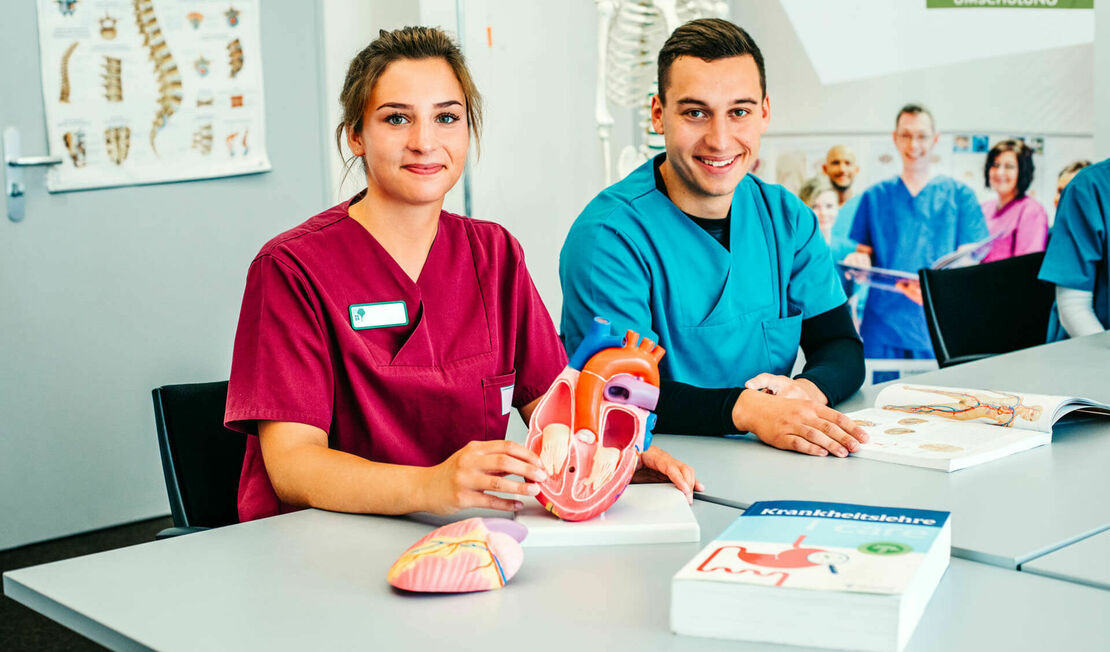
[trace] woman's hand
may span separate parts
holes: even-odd
[[[520,444],[506,440],[470,442],[442,463],[428,469],[430,476],[424,488],[426,509],[437,514],[449,514],[462,509],[475,507],[511,511],[521,510],[523,505],[520,501],[508,500],[485,492],[489,491],[529,496],[538,495],[539,487],[533,483],[546,481],[548,475],[542,470],[539,456]],[[519,482],[507,479],[505,475],[517,475],[532,482]]]
[[[865,253],[857,251],[849,254],[844,258],[842,262],[848,265],[864,268],[870,268],[872,265],[870,256]]]
[[[745,382],[745,388],[764,392],[787,398],[808,399],[827,406],[828,399],[820,389],[806,378],[792,379],[786,376],[767,373],[761,373]]]
[[[704,486],[696,480],[694,469],[690,466],[677,460],[668,453],[656,446],[652,446],[642,453],[640,460],[640,467],[633,476],[632,483],[672,482],[686,496],[688,503],[692,504],[694,491],[704,491]]]
[[[818,402],[808,399],[791,398],[755,391],[743,391],[733,409],[733,420],[738,429],[752,433],[765,443],[777,448],[796,451],[817,456],[832,454],[842,458],[858,450],[860,444],[868,440],[867,434],[848,417]]]

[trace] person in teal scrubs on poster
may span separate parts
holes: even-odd
[[[563,292],[562,335],[566,349],[575,350],[595,315],[609,319],[617,330],[632,329],[658,342],[668,351],[660,366],[664,381],[657,410],[659,432],[713,434],[749,431],[771,446],[812,454],[847,456],[867,435],[848,418],[828,406],[856,392],[863,380],[862,348],[829,252],[812,211],[782,186],[766,184],[749,173],[758,158],[760,139],[770,120],[762,54],[745,30],[722,19],[701,19],[682,25],[671,35],[659,53],[659,93],[652,101],[653,128],[665,138],[667,150],[591,200],[572,226],[561,253],[560,274]],[[804,372],[790,379],[800,342],[808,360]]]
[[[1099,333],[1110,327],[1110,266],[1107,259],[1110,242],[1110,158],[1080,170],[1061,193],[1054,224],[1038,278],[1055,284],[1059,322],[1053,315],[1048,340],[1053,341]]]

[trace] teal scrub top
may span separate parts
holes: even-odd
[[[901,178],[897,177],[877,183],[863,193],[855,213],[849,237],[860,244],[873,247],[872,260],[875,267],[917,274],[919,269],[930,267],[934,261],[964,245],[988,238],[988,231],[978,199],[970,188],[950,177],[939,175],[929,181],[917,195],[911,195]],[[894,290],[874,290],[869,293],[860,329],[867,357],[886,357],[885,353],[873,356],[872,351],[890,348],[914,351],[918,357],[933,357],[933,347],[922,307]]]
[[[663,377],[703,387],[737,387],[761,372],[789,375],[799,348],[802,320],[838,307],[846,300],[813,212],[782,186],[766,184],[749,173],[734,191],[731,212],[730,246],[727,250],[656,189],[651,159],[621,181],[603,191],[588,204],[572,226],[560,255],[560,276],[563,294],[561,329],[567,351],[574,352],[595,315],[611,321],[617,333],[630,329],[661,344],[667,351],[660,365]]]
[[[1110,238],[1110,158],[1083,169],[1075,176],[1062,193],[1039,275],[1040,279],[1062,287],[1093,292],[1094,311],[1104,328],[1110,328],[1110,265],[1107,260]],[[1048,342],[1067,338],[1066,332],[1059,323],[1054,309],[1049,329]]]

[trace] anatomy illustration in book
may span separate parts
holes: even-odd
[[[1016,394],[985,391],[954,391],[937,388],[917,387],[906,385],[902,389],[936,395],[942,400],[925,404],[883,405],[882,409],[918,414],[933,415],[956,420],[986,422],[1006,427],[1013,427],[1018,419],[1035,423],[1040,419],[1045,407],[1039,405],[1026,405],[1021,397]],[[907,419],[898,422],[905,423]]]

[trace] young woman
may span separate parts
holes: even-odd
[[[1016,140],[1003,140],[991,148],[987,156],[984,172],[985,182],[998,196],[983,203],[982,208],[990,234],[995,239],[992,247],[982,263],[1045,250],[1048,232],[1047,214],[1043,206],[1035,199],[1025,194],[1033,180],[1034,168],[1031,148]]]
[[[831,244],[833,226],[836,221],[839,210],[839,196],[836,189],[825,175],[820,175],[807,180],[800,189],[798,196],[807,206],[813,210],[818,220],[819,229],[826,242]]]
[[[525,266],[520,244],[499,225],[442,212],[444,196],[462,174],[472,133],[477,140],[481,119],[480,98],[458,47],[437,28],[412,27],[382,34],[351,62],[341,97],[344,114],[335,136],[345,140],[367,176],[367,190],[269,241],[250,266],[235,344],[225,419],[228,426],[249,434],[239,493],[240,519],[249,520],[305,506],[337,511],[394,514],[421,511],[448,513],[470,506],[516,511],[523,503],[490,495],[487,490],[534,497],[545,477],[537,454],[504,439],[510,402],[526,421],[536,403],[567,362],[560,341]],[[644,466],[669,478],[690,497],[695,484],[693,470],[653,447],[641,457]],[[508,481],[507,475],[520,475],[526,482]]]

